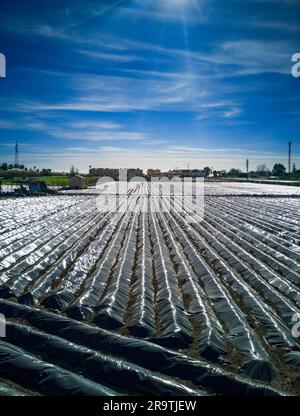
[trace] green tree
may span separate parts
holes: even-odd
[[[228,176],[233,177],[240,177],[241,173],[242,173],[240,169],[233,168],[229,170],[228,175]]]
[[[265,164],[260,164],[262,165],[258,165],[257,168],[256,172],[258,176],[261,176],[266,177],[270,175],[270,171],[269,170]]]
[[[274,176],[283,177],[285,175],[286,171],[286,170],[285,166],[280,163],[276,163],[278,164],[275,164],[272,171],[272,175]]]
[[[51,169],[47,169],[43,168],[41,171],[41,175],[44,176],[50,176],[51,174]]]
[[[208,167],[204,167],[203,172],[204,172],[204,176],[207,177],[211,174],[211,169]]]

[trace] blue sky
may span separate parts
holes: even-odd
[[[13,145],[17,139],[20,144],[20,161],[28,166],[49,167],[55,170],[69,170],[71,163],[85,173],[90,165],[98,167],[130,167],[171,169],[177,167],[201,168],[208,165],[216,169],[244,168],[246,158],[250,158],[250,168],[254,169],[259,164],[264,163],[271,167],[276,161],[286,164],[288,139],[294,142],[294,160],[300,169],[300,78],[291,77],[292,55],[300,50],[300,4],[298,0],[163,0],[93,1],[85,0],[19,1],[2,1],[1,7],[0,52],[5,54],[7,62],[7,77],[0,79],[0,162],[13,162]]]

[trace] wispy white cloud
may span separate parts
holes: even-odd
[[[239,108],[235,107],[233,108],[232,108],[224,112],[224,118],[229,118],[236,117],[241,114],[241,110]]]
[[[91,126],[95,129],[112,130],[119,129],[123,127],[122,125],[111,121],[106,121],[88,120],[79,120],[72,123],[71,127],[74,129],[87,129],[91,128]]]
[[[119,54],[113,53],[103,52],[88,50],[78,50],[78,52],[95,60],[100,61],[100,62],[104,60],[111,61],[119,63],[125,63],[139,61],[145,61],[145,57],[137,56],[139,55]]]
[[[191,77],[182,77],[178,73],[178,78],[164,79],[133,78],[124,76],[122,77],[102,75],[65,74],[66,79],[66,83],[65,87],[71,92],[67,95],[73,97],[65,100],[61,99],[53,102],[48,102],[22,101],[14,104],[14,110],[22,112],[66,111],[89,112],[128,112],[146,110],[163,111],[171,108],[175,109],[180,108],[184,111],[190,111],[198,100],[206,96],[206,90]]]
[[[28,117],[22,118],[22,116],[18,122],[12,122],[8,120],[4,120],[0,121],[0,129],[21,130],[26,131],[24,130],[43,132],[47,132],[47,135],[57,139],[74,140],[80,140],[84,142],[110,142],[121,141],[125,142],[136,141],[147,141],[151,142],[151,137],[144,132],[127,130],[123,125],[108,121],[98,121],[93,119],[89,120],[83,119],[78,119],[75,122],[66,120],[63,118],[58,119],[53,118],[46,120],[29,121]]]
[[[99,142],[130,141],[139,141],[148,137],[145,133],[141,132],[127,131],[107,132],[103,132],[91,129],[85,130],[71,130],[60,128],[52,128],[48,133],[53,137],[60,139],[89,141]]]
[[[195,24],[201,24],[207,20],[208,8],[204,6],[210,1],[208,0],[162,0],[158,1],[148,0],[143,0],[143,2],[135,1],[129,6],[125,7],[120,7],[117,12],[117,16],[133,19],[139,19],[156,20],[164,23],[169,22],[176,22],[174,23],[182,22],[182,17],[184,13],[185,21],[192,25]]]

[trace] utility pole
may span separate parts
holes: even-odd
[[[246,159],[246,171],[248,178],[249,176],[249,159]]]
[[[288,143],[288,172],[290,176],[291,173],[291,153],[292,143],[290,140]]]
[[[15,156],[14,167],[19,167],[19,146],[17,141],[16,140],[15,149]]]

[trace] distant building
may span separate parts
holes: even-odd
[[[93,176],[97,176],[101,177],[106,176],[116,178],[118,178],[119,173],[119,169],[111,168],[92,168],[89,170],[89,174]]]
[[[143,170],[139,169],[140,168],[134,169],[130,169],[132,168],[128,169],[127,170],[127,174],[128,180],[129,180],[135,177],[143,177],[144,175]]]
[[[159,169],[148,169],[147,172],[147,176],[150,177],[161,177],[161,170]]]
[[[119,169],[113,168],[92,168],[89,170],[89,174],[93,176],[104,177],[104,176],[111,177],[117,180],[119,177]],[[128,169],[127,170],[127,176],[128,180],[129,180],[135,177],[143,177],[144,175],[143,170],[139,169],[134,169],[130,168]]]
[[[84,177],[80,175],[73,175],[75,176],[71,176],[69,181],[69,185],[71,189],[84,189],[86,188],[86,184],[85,177]]]
[[[189,173],[188,175],[185,175],[185,170],[179,169],[181,170],[177,169],[175,169],[170,171],[169,172],[169,177],[171,178],[175,177],[179,178],[183,178],[185,176],[192,176],[190,175],[190,171],[188,171]]]
[[[204,172],[202,170],[196,169],[191,170],[189,169],[183,169],[179,170],[178,169],[174,170],[170,170],[169,172],[169,176],[170,178],[177,177],[184,178],[189,177],[193,178],[202,177],[204,176]]]

